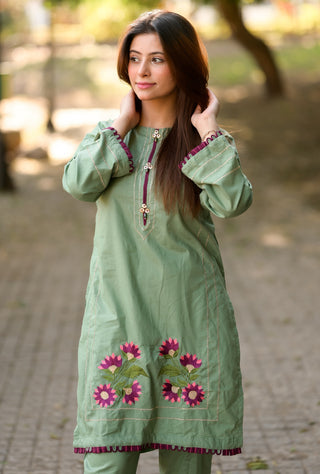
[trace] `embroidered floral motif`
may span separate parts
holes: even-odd
[[[179,342],[175,339],[170,338],[163,342],[159,349],[159,355],[165,359],[166,359],[166,363],[162,366],[159,372],[159,376],[164,375],[171,377],[162,385],[162,394],[164,398],[172,403],[180,402],[182,398],[185,403],[190,407],[194,407],[198,405],[204,400],[205,394],[201,385],[196,384],[195,381],[199,376],[197,373],[202,364],[202,360],[197,358],[196,354],[189,354],[181,355],[179,360],[178,358],[180,350],[179,347]]]
[[[124,387],[125,396],[123,398],[123,403],[127,403],[127,404],[131,405],[137,401],[138,401],[141,394],[141,384],[140,386],[138,382],[136,379],[130,387]]]
[[[106,358],[102,361],[100,366],[97,368],[102,369],[108,369],[113,373],[114,373],[116,369],[122,365],[122,359],[120,355],[119,356],[115,356],[113,352],[112,356],[106,356]]]
[[[112,406],[118,397],[118,402],[122,397],[122,402],[131,405],[135,404],[139,399],[142,392],[141,386],[135,378],[139,376],[149,377],[144,369],[135,363],[141,356],[141,352],[138,346],[133,343],[133,342],[119,346],[123,356],[112,353],[111,357],[108,354],[98,367],[98,368],[104,372],[103,378],[107,379],[108,385],[99,385],[95,390],[93,395],[97,403],[102,407]]]
[[[181,401],[180,394],[181,396],[181,388],[178,386],[170,384],[170,380],[166,379],[166,383],[164,384],[163,385],[163,391],[162,393],[165,399],[171,401],[172,403]]]
[[[125,345],[120,345],[120,348],[124,356],[129,360],[135,358],[137,359],[141,357],[141,353],[138,346],[132,343],[134,342],[131,342],[130,344],[127,342],[126,341]]]
[[[204,397],[204,393],[201,386],[197,385],[195,382],[192,384],[190,384],[182,390],[182,397],[186,403],[186,404],[191,406],[192,408],[196,405],[198,405],[203,401]]]
[[[179,344],[176,339],[174,340],[170,337],[169,340],[164,341],[159,349],[160,353],[160,356],[164,356],[165,358],[169,358],[176,357],[178,353],[179,345]]]
[[[184,366],[186,367],[189,372],[193,371],[193,369],[198,368],[200,367],[202,363],[201,359],[197,359],[196,355],[191,355],[187,353],[186,355],[180,357],[180,363]]]
[[[94,398],[96,399],[96,403],[103,407],[109,406],[113,405],[114,402],[117,397],[116,392],[114,389],[112,389],[110,384],[106,385],[101,385],[97,387],[94,393]]]

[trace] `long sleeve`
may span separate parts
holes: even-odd
[[[237,150],[235,146],[233,138],[226,132],[222,133],[224,134],[214,139],[208,139],[190,152],[180,164],[181,171],[201,189],[200,197],[201,205],[219,217],[223,218],[236,216],[244,212],[250,205],[252,201],[252,186],[242,171]]]
[[[83,140],[76,151],[74,156],[65,166],[63,178],[63,185],[64,189],[77,199],[85,201],[96,201],[101,194],[107,187],[111,178],[117,178],[130,173],[133,168],[132,154],[114,128],[108,127],[109,123],[105,122],[99,122],[92,132],[88,133]]]

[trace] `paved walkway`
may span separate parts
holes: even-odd
[[[72,434],[75,422],[77,362],[77,345],[82,317],[94,225],[95,205],[75,201],[61,190],[62,165],[20,158],[16,163],[15,179],[19,191],[12,195],[0,195],[0,453],[0,472],[4,474],[65,474],[82,472],[82,456],[72,453]],[[229,291],[235,307],[242,350],[242,361],[245,395],[245,445],[243,455],[230,458],[215,457],[211,473],[249,473],[247,464],[258,457],[266,463],[262,472],[286,474],[316,474],[320,472],[320,390],[319,316],[320,290],[319,212],[303,205],[293,191],[283,190],[280,185],[259,189],[259,169],[251,169],[256,189],[254,205],[244,216],[228,221],[216,221],[226,269]],[[158,474],[155,452],[141,457],[139,474]]]

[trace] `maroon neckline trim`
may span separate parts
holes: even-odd
[[[209,137],[204,141],[199,144],[199,145],[189,152],[187,156],[178,164],[179,168],[182,169],[185,164],[194,156],[203,149],[208,146],[210,142],[214,141],[218,137],[223,135],[223,134],[220,130],[218,131],[217,131]]]
[[[117,131],[117,130],[112,127],[107,127],[107,128],[103,130],[111,130],[115,136],[126,153],[128,157],[129,163],[129,171],[131,174],[134,170],[133,157],[127,145],[126,145]]]
[[[97,454],[111,452],[139,452],[151,449],[160,449],[174,451],[180,451],[197,454],[209,454],[216,455],[231,456],[241,454],[241,448],[225,449],[211,449],[192,447],[183,447],[166,444],[153,443],[149,443],[144,445],[120,446],[98,447],[82,448],[78,447],[74,448],[74,453],[82,454],[89,453],[93,453]]]
[[[149,214],[150,210],[147,205],[148,185],[150,171],[152,167],[151,163],[154,156],[157,145],[158,139],[160,138],[159,129],[155,129],[154,133],[152,135],[153,139],[153,143],[151,151],[147,162],[145,166],[144,165],[145,172],[146,170],[143,188],[143,201],[141,209],[140,207],[140,212],[142,212],[143,216],[143,222],[145,227],[147,223],[148,212]]]

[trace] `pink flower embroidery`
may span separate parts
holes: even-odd
[[[166,383],[163,384],[163,389],[162,393],[165,399],[171,401],[172,403],[181,401],[181,399],[179,395],[181,391],[180,387],[171,384],[170,380],[166,379]]]
[[[141,385],[139,384],[137,380],[136,379],[130,387],[124,387],[124,389],[123,390],[125,394],[122,401],[127,404],[131,405],[138,401],[141,394]]]
[[[170,336],[169,340],[163,341],[163,342],[160,348],[159,347],[160,356],[166,356],[175,357],[179,348],[179,344],[176,338],[173,340]]]
[[[95,390],[94,395],[93,395],[96,401],[96,404],[98,404],[102,407],[111,406],[114,402],[117,397],[116,392],[111,386],[110,384],[106,385],[105,385],[100,384]]]
[[[134,359],[139,359],[141,355],[141,353],[138,346],[136,345],[132,342],[130,343],[126,342],[125,345],[120,345],[120,349],[125,353],[128,360]]]
[[[113,374],[118,367],[121,367],[122,363],[122,359],[120,355],[119,356],[115,356],[114,352],[111,356],[106,356],[104,360],[100,363],[102,364],[97,368],[102,369],[108,369]]]
[[[182,390],[182,397],[188,406],[189,404],[191,408],[197,405],[198,405],[203,401],[204,397],[204,391],[202,390],[202,386],[197,385],[194,381],[194,383],[190,384]]]
[[[159,376],[165,375],[169,377],[162,386],[162,394],[164,398],[172,403],[177,402],[181,402],[181,398],[190,408],[200,404],[204,399],[205,393],[201,386],[194,382],[199,376],[198,371],[202,364],[202,360],[198,359],[196,355],[187,353],[180,356],[180,363],[179,365],[176,358],[181,354],[178,340],[170,338],[162,342],[162,344],[159,349],[159,353],[165,360],[159,371]]]
[[[185,355],[180,357],[180,361],[181,365],[185,366],[189,373],[193,370],[198,368],[201,366],[202,362],[202,360],[201,359],[197,359],[196,355],[192,355],[188,353]]]

